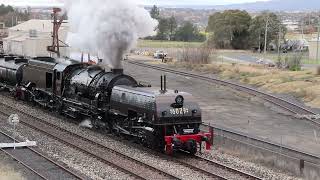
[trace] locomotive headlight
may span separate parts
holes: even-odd
[[[183,96],[179,95],[175,98],[175,102],[178,104],[183,104],[184,100]]]

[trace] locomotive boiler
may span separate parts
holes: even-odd
[[[86,63],[82,63],[69,59],[56,59],[48,57],[40,57],[28,59],[11,55],[0,54],[0,86],[1,90],[7,89],[18,99],[28,101],[43,107],[78,120],[90,119],[93,127],[103,129],[110,132],[128,136],[149,147],[162,150],[169,154],[182,149],[193,154],[197,152],[199,145],[205,142],[208,150],[210,147],[209,139],[212,138],[212,134],[200,132],[199,126],[202,122],[201,117],[201,110],[198,104],[192,95],[188,93],[175,90],[166,90],[166,80],[161,81],[161,88],[156,88],[139,84],[133,77],[124,74],[122,69],[112,69],[108,71],[99,66]]]
[[[19,57],[11,55],[12,56],[1,54],[0,55],[0,81],[2,84],[2,86],[8,86],[6,85],[13,86],[17,84],[17,83],[21,82],[23,76],[22,75],[22,68],[26,65],[27,61],[27,59],[22,58],[24,57]]]

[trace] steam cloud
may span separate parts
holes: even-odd
[[[66,0],[65,4],[69,20],[70,28],[70,33],[68,34],[67,41],[71,46],[80,50],[96,54],[103,59],[102,65],[108,65],[112,68],[122,68],[121,61],[123,54],[130,50],[134,46],[135,46],[139,37],[145,37],[154,34],[154,30],[157,25],[157,21],[151,18],[150,14],[144,8],[140,7],[131,0]]]

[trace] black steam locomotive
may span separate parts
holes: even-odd
[[[159,89],[139,84],[134,78],[124,74],[122,69],[113,69],[106,71],[99,66],[86,63],[82,63],[68,59],[56,59],[48,57],[40,57],[29,59],[12,55],[0,54],[0,86],[1,90],[9,90],[16,98],[33,103],[71,117],[78,120],[90,119],[93,127],[106,129],[114,133],[127,135],[138,140],[146,146],[163,150],[171,155],[173,151],[182,149],[191,153],[197,152],[198,145],[205,141],[208,150],[210,147],[209,139],[212,138],[210,134],[200,132],[199,126],[202,122],[200,108],[191,94],[166,89],[165,80],[161,82],[161,89]]]

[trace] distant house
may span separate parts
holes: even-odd
[[[283,25],[285,25],[288,31],[299,31],[299,22],[292,21],[288,20],[284,21],[283,20]]]
[[[3,47],[5,52],[7,53],[26,56],[30,57],[41,56],[51,56],[52,54],[47,51],[47,47],[52,44],[52,35],[53,27],[52,20],[39,20],[33,19],[22,23],[8,29],[8,37],[3,39]],[[64,42],[66,40],[68,29],[69,29],[67,24],[62,24],[59,31],[59,39]],[[68,50],[64,48],[61,48],[61,56],[68,56]]]

